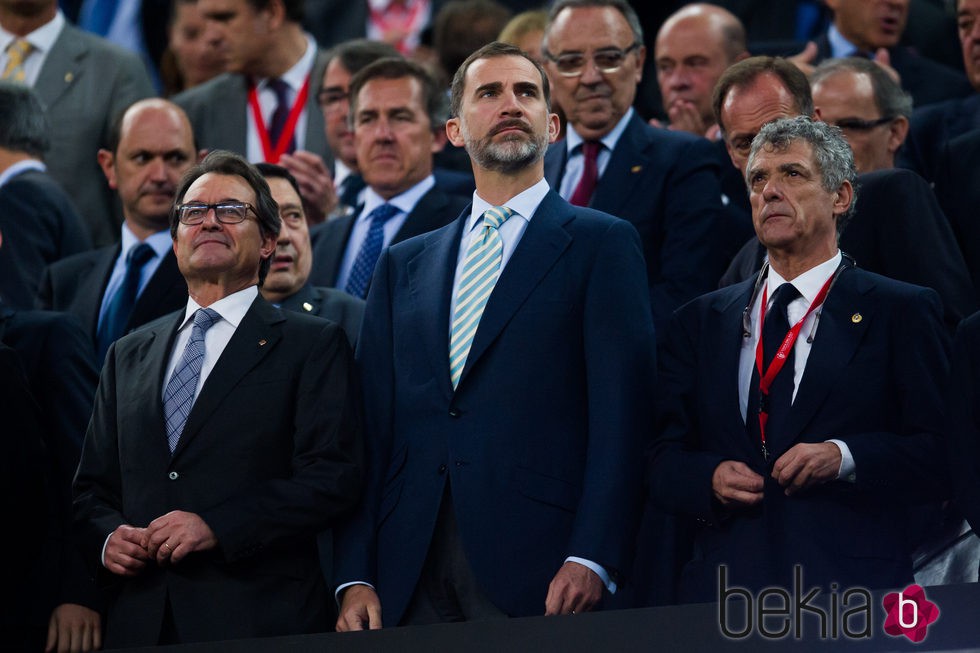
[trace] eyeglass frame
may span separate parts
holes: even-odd
[[[258,215],[253,205],[247,202],[231,201],[226,201],[228,200],[214,203],[194,202],[189,202],[177,205],[176,210],[178,221],[186,226],[195,226],[203,224],[209,212],[213,211],[217,222],[226,225],[240,224],[248,218],[247,212],[250,210],[257,216]],[[229,207],[243,207],[244,209],[240,219],[231,221],[222,218],[218,211],[220,206]],[[204,212],[201,217],[200,221],[187,222],[184,218],[184,211],[189,208],[204,208]]]
[[[339,92],[323,88],[317,92],[316,98],[318,106],[323,110],[330,111],[334,110],[338,103],[345,101],[349,101],[350,97],[349,92]]]
[[[880,118],[872,120],[865,120],[858,118],[846,118],[830,123],[843,131],[851,130],[858,132],[868,132],[877,127],[893,122],[898,116],[885,116]]]
[[[635,41],[625,48],[611,47],[601,48],[592,52],[591,59],[592,64],[601,72],[607,74],[611,74],[616,72],[621,68],[627,57],[630,53],[642,47],[642,43]],[[555,64],[555,68],[560,76],[569,78],[581,76],[583,74],[588,63],[585,59],[585,52],[573,52],[561,53],[556,55],[546,50],[542,52],[545,58]],[[577,70],[569,72],[563,72],[559,67],[559,58],[570,55],[583,56],[583,61],[582,66]],[[617,53],[621,58],[620,63],[614,67],[608,68],[601,67],[596,60],[596,55],[602,53]]]

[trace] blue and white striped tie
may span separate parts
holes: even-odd
[[[502,258],[502,242],[497,229],[515,213],[507,207],[492,207],[483,214],[482,236],[473,240],[465,257],[457,294],[454,314],[451,329],[449,359],[452,388],[457,386],[485,306],[499,276]]]
[[[193,404],[205,352],[204,336],[208,329],[222,318],[214,309],[197,309],[194,315],[191,336],[186,344],[181,357],[166,387],[164,395],[164,411],[169,447],[172,454],[175,450]]]

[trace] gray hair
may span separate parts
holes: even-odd
[[[548,41],[550,29],[556,18],[564,9],[590,8],[599,7],[597,8],[610,7],[621,13],[632,31],[634,44],[644,45],[644,35],[640,21],[633,7],[625,0],[558,0],[549,11],[548,20],[548,29],[545,30],[542,42],[542,51],[549,51],[549,45]]]
[[[869,59],[858,57],[848,57],[837,59],[829,59],[822,62],[810,76],[811,87],[836,74],[844,72],[850,72],[869,75],[872,87],[874,102],[882,117],[893,118],[901,116],[910,117],[913,109],[913,100],[910,94],[904,91],[898,83],[880,66]]]
[[[854,187],[857,174],[852,151],[839,128],[819,121],[814,121],[808,116],[797,117],[777,119],[764,125],[753,141],[746,168],[747,174],[752,170],[755,158],[762,149],[784,151],[797,141],[804,141],[811,146],[815,162],[820,173],[822,187],[829,192],[836,192],[847,181]],[[850,206],[846,212],[837,217],[837,225],[838,236],[853,213],[857,198],[857,193],[855,188]]]
[[[50,146],[49,131],[44,109],[39,99],[32,89],[22,84],[7,82],[0,82],[0,147],[11,151],[24,153],[39,160]]]

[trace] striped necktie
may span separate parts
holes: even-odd
[[[27,41],[23,39],[15,39],[8,47],[6,52],[8,57],[7,65],[0,76],[0,79],[15,82],[25,82],[25,76],[24,63],[33,50],[33,46]]]
[[[454,390],[458,384],[479,323],[486,304],[499,276],[502,259],[502,242],[497,229],[515,213],[507,207],[491,207],[482,216],[482,234],[471,242],[465,258],[457,292],[455,308],[451,329],[449,358],[451,380]]]
[[[205,334],[221,317],[214,309],[197,309],[193,317],[193,326],[190,337],[166,387],[164,395],[164,413],[169,447],[172,454],[175,450],[193,405],[205,352]]]

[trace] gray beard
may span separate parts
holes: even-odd
[[[508,140],[498,143],[492,142],[491,138],[473,139],[466,127],[461,125],[461,130],[466,151],[482,168],[492,171],[508,174],[522,170],[535,163],[543,157],[548,143],[548,139],[546,134],[537,135],[532,133],[530,140]]]

